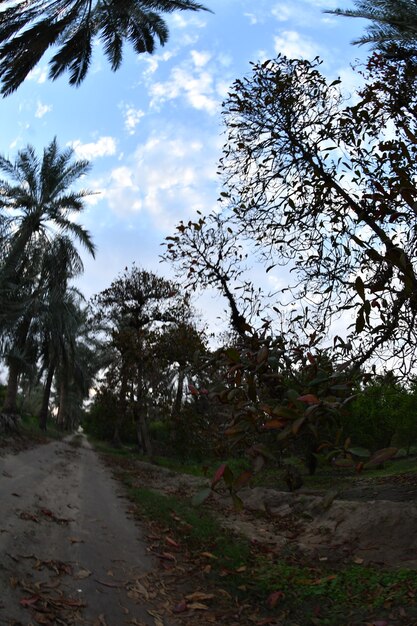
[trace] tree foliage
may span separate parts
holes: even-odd
[[[94,298],[95,319],[105,332],[109,357],[102,384],[102,396],[108,398],[106,389],[110,389],[117,407],[114,425],[114,440],[118,440],[121,429],[126,421],[133,421],[136,425],[139,448],[148,455],[152,452],[149,431],[149,422],[153,415],[161,410],[173,393],[172,382],[174,377],[177,383],[174,403],[181,404],[184,375],[184,368],[191,358],[190,352],[202,347],[202,342],[192,325],[192,311],[187,297],[182,294],[177,285],[151,272],[134,267],[128,269],[107,288]]]
[[[162,15],[178,11],[195,11],[205,9],[202,5],[192,0],[35,0],[24,2],[20,0],[12,3],[4,2],[0,10],[0,77],[3,83],[2,94],[7,95],[16,90],[49,49],[59,47],[49,62],[49,77],[54,80],[65,72],[69,72],[69,84],[78,85],[84,80],[91,63],[94,43],[98,39],[103,46],[105,54],[113,71],[117,70],[122,62],[124,41],[130,42],[137,54],[154,52],[156,40],[163,46],[168,38],[168,27]]]
[[[251,77],[236,82],[224,108],[228,134],[222,165],[232,223],[240,236],[253,241],[260,255],[271,266],[287,266],[295,277],[288,289],[293,297],[308,305],[314,328],[324,331],[335,316],[350,310],[356,316],[352,339],[358,333],[356,360],[363,362],[389,345],[390,352],[409,365],[415,357],[416,339],[416,229],[417,199],[416,176],[417,136],[416,64],[409,62],[390,62],[377,54],[370,60],[365,72],[367,84],[355,105],[347,104],[339,89],[339,81],[328,82],[319,71],[319,62],[291,60],[284,57],[255,66]]]
[[[416,48],[417,36],[417,5],[415,0],[354,0],[355,9],[339,9],[325,11],[328,13],[343,16],[360,18],[369,20],[371,24],[366,28],[366,34],[353,42],[355,44],[371,43],[373,48],[388,51],[392,53],[402,48]]]
[[[320,72],[320,61],[292,60],[282,56],[255,66],[251,75],[235,82],[223,107],[228,137],[219,169],[224,183],[219,211],[178,226],[175,235],[167,239],[165,258],[173,262],[189,287],[216,286],[229,303],[232,324],[239,338],[234,346],[227,346],[218,353],[219,371],[223,373],[209,397],[229,409],[229,421],[225,431],[236,445],[249,444],[258,467],[269,454],[271,438],[276,451],[303,441],[314,450],[325,440],[330,453],[345,457],[349,448],[349,407],[363,377],[362,367],[379,359],[407,373],[416,363],[416,229],[417,199],[416,176],[417,137],[416,65],[412,54],[401,60],[375,54],[361,71],[366,82],[352,104],[343,94],[339,80],[329,82]],[[254,251],[267,272],[283,284],[266,304],[243,276],[249,251]],[[342,316],[346,329],[325,349],[324,339],[333,322]],[[392,456],[396,449],[390,448],[367,463]],[[345,444],[339,445],[342,429],[345,433]]]
[[[88,161],[74,161],[72,149],[60,150],[55,138],[45,149],[41,158],[30,145],[19,152],[14,162],[4,157],[0,157],[0,167],[3,177],[0,181],[0,213],[1,235],[0,272],[0,300],[1,304],[0,327],[1,352],[8,369],[8,386],[3,411],[13,414],[17,413],[17,397],[19,381],[24,375],[33,381],[40,378],[37,373],[38,368],[46,377],[41,422],[45,425],[52,380],[62,366],[65,351],[68,366],[68,346],[75,346],[79,323],[80,299],[71,286],[71,281],[83,272],[83,263],[76,244],[81,244],[94,257],[95,248],[89,232],[74,220],[74,216],[82,212],[87,191],[73,188],[89,169]]]

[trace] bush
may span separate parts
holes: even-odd
[[[417,394],[402,387],[393,380],[385,377],[370,384],[360,391],[357,398],[352,402],[349,412],[343,418],[343,428],[345,432],[352,440],[356,444],[366,447],[372,452],[382,448],[388,447],[393,443],[398,446],[404,446],[408,448],[417,439]]]

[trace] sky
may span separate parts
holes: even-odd
[[[323,14],[324,9],[353,6],[348,0],[206,0],[205,5],[214,12],[183,12],[169,16],[170,39],[152,55],[135,55],[127,45],[121,69],[113,74],[98,44],[95,48],[92,67],[79,88],[69,87],[65,75],[52,83],[47,77],[47,61],[42,61],[15,94],[0,100],[0,153],[13,160],[18,150],[31,143],[39,153],[56,136],[60,147],[73,146],[76,157],[90,160],[92,168],[82,185],[97,193],[90,197],[79,220],[91,233],[97,248],[96,260],[84,256],[85,272],[77,284],[87,298],[107,287],[125,269],[133,264],[167,277],[173,276],[172,268],[160,262],[161,244],[166,236],[172,235],[178,222],[195,217],[197,210],[207,213],[216,207],[220,191],[220,181],[216,171],[225,138],[220,106],[234,80],[251,74],[251,62],[262,61],[281,53],[293,58],[313,58],[318,54],[323,60],[322,71],[331,79],[341,76],[346,90],[354,90],[355,76],[350,66],[358,58],[366,56],[367,49],[350,45],[362,33],[367,22]],[[196,305],[204,309],[204,317],[213,323],[225,307],[224,303],[211,297]],[[267,278],[272,282],[278,278],[271,273]]]

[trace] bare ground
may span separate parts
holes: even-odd
[[[138,513],[137,508],[126,501],[123,491],[84,440],[79,448],[70,440],[26,449],[22,442],[0,452],[0,495],[2,506],[0,521],[0,590],[0,626],[64,625],[121,626],[126,623],[141,626],[203,626],[216,625],[235,626],[285,623],[265,616],[262,608],[236,601],[220,584],[208,590],[206,574],[211,564],[182,559],[183,546],[177,548],[165,529],[151,524],[138,526],[133,519]],[[296,554],[306,562],[351,563],[413,568],[417,567],[417,533],[416,476],[411,474],[370,483],[366,481],[341,494],[312,492],[292,494],[272,489],[247,489],[241,492],[245,505],[244,512],[236,513],[225,495],[216,495],[207,504],[226,527],[246,536],[255,544],[278,557]],[[175,496],[191,496],[208,484],[207,480],[177,473],[149,463],[125,461],[137,485]],[[123,462],[117,462],[117,472]]]
[[[161,626],[170,623],[162,618],[155,607],[163,604],[164,598],[148,590],[145,581],[155,568],[155,561],[150,557],[144,537],[129,513],[128,505],[109,471],[98,459],[85,440],[80,447],[76,447],[69,440],[42,445],[0,458],[0,550],[2,557],[0,564],[0,624],[9,626],[89,624],[95,626],[120,626],[127,624]]]
[[[244,489],[239,494],[244,503],[244,512],[236,513],[228,497],[215,495],[209,504],[221,517],[223,525],[244,534],[252,540],[268,544],[278,551],[299,550],[308,557],[333,562],[347,562],[351,560],[358,563],[375,564],[391,567],[417,568],[417,478],[414,473],[370,482],[365,479],[358,485],[345,491],[313,492],[306,490],[293,493],[258,487]],[[209,484],[208,480],[181,474],[148,463],[136,462],[136,483],[170,495],[191,496]]]

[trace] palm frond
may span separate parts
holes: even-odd
[[[137,53],[153,52],[157,41],[161,46],[167,42],[169,33],[163,15],[179,11],[209,11],[203,5],[193,0],[92,0],[27,0],[2,8],[0,0],[0,80],[2,84],[1,93],[6,96],[15,91],[39,62],[47,50],[52,47],[59,48],[49,63],[49,75],[52,81],[68,71],[70,84],[77,86],[83,81],[91,64],[94,39],[99,37],[104,46],[104,51],[114,72],[121,66],[124,41],[129,40]]]

